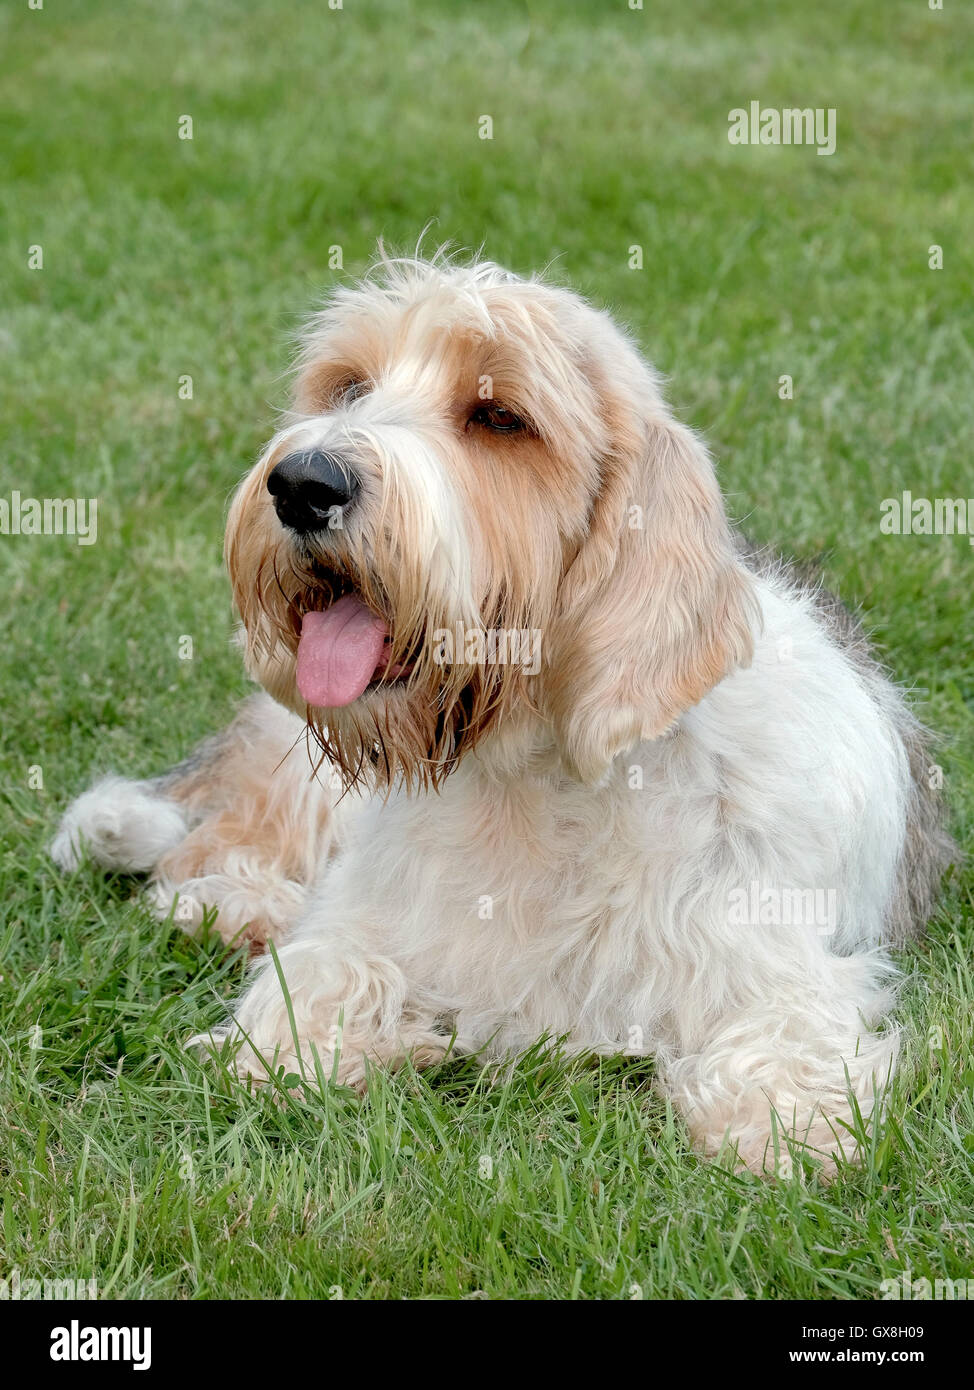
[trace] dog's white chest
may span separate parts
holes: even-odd
[[[652,879],[653,849],[647,837],[641,797],[621,797],[618,785],[599,790],[552,779],[523,779],[503,789],[461,771],[441,793],[365,807],[331,881],[327,877],[320,890],[338,921],[347,894],[356,898],[356,919],[375,922],[375,946],[408,966],[409,974],[432,994],[465,1009],[477,1032],[493,1030],[495,1013],[525,1032],[582,1030],[590,1043],[626,1040],[624,1010],[608,1021],[602,1004],[626,997],[619,978],[638,970],[647,950],[645,884]],[[596,1000],[591,1028],[585,1028],[586,997]]]

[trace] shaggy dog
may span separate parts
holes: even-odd
[[[659,1080],[705,1153],[729,1144],[752,1170],[788,1171],[791,1143],[805,1144],[829,1171],[837,1155],[856,1156],[858,1115],[873,1115],[896,1058],[887,949],[922,928],[950,850],[930,789],[924,734],[841,604],[779,563],[751,555],[729,525],[707,449],[665,406],[655,373],[610,318],[569,291],[486,264],[382,256],[363,283],[337,291],[305,332],[292,414],[240,487],[230,510],[225,549],[250,672],[262,686],[229,729],[155,781],[102,780],[70,807],[52,848],[58,864],[72,869],[84,847],[103,866],[150,873],[154,905],[192,927],[213,906],[224,938],[277,943],[289,1004],[270,956],[258,960],[230,1025],[240,1072],[267,1079],[269,1068],[361,1086],[371,1065],[430,1064],[450,1051],[508,1057],[545,1036],[580,1051],[654,1056]]]

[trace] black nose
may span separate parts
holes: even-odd
[[[333,517],[335,509],[342,509],[350,503],[357,489],[358,482],[340,458],[320,451],[307,451],[288,455],[279,461],[268,476],[267,487],[274,500],[278,516],[283,525],[301,534],[327,528]]]

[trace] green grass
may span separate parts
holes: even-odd
[[[225,502],[283,404],[288,337],[315,295],[332,282],[327,248],[342,245],[346,273],[365,265],[377,235],[411,246],[423,225],[525,271],[555,260],[554,273],[619,310],[667,376],[678,409],[712,441],[732,510],[755,537],[824,561],[829,581],[864,608],[897,676],[926,694],[925,717],[944,737],[941,759],[955,833],[969,846],[974,805],[970,607],[974,554],[963,537],[882,537],[878,506],[885,495],[969,496],[974,429],[970,137],[974,106],[974,18],[957,3],[932,13],[921,0],[652,3],[424,3],[348,0],[340,13],[312,0],[104,3],[50,0],[42,12],[11,5],[0,16],[4,158],[0,244],[0,396],[6,431],[1,494],[98,497],[99,542],[0,536],[2,652],[0,927],[0,1276],[91,1278],[112,1296],[579,1297],[877,1297],[884,1277],[974,1278],[971,1213],[974,1124],[972,877],[957,873],[927,939],[904,956],[907,1051],[886,1127],[863,1170],[781,1184],[734,1176],[691,1155],[679,1122],[653,1097],[649,1067],[566,1065],[534,1055],[498,1085],[471,1063],[377,1080],[365,1104],[340,1091],[283,1108],[232,1093],[180,1043],[217,1019],[240,978],[241,960],[149,920],[132,880],[57,876],[44,853],[61,808],[97,771],[154,772],[227,720],[242,689],[219,550]],[[749,102],[838,108],[838,152],[729,146],[726,113]],[[944,246],[944,270],[927,269],[929,244]],[[43,245],[44,270],[27,270],[28,246]],[[493,115],[494,140],[476,138],[480,115]],[[794,377],[794,401],[778,400],[780,375]],[[182,114],[193,115],[194,140],[176,139]],[[631,244],[643,246],[644,269],[627,269]],[[194,659],[179,660],[180,636],[193,636]],[[193,400],[177,396],[181,375],[193,376]]]

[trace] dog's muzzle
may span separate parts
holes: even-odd
[[[274,500],[276,512],[282,524],[296,533],[305,534],[327,528],[333,521],[336,511],[341,511],[352,503],[358,488],[358,481],[339,457],[320,451],[314,450],[290,454],[278,462],[267,478],[267,487]]]

